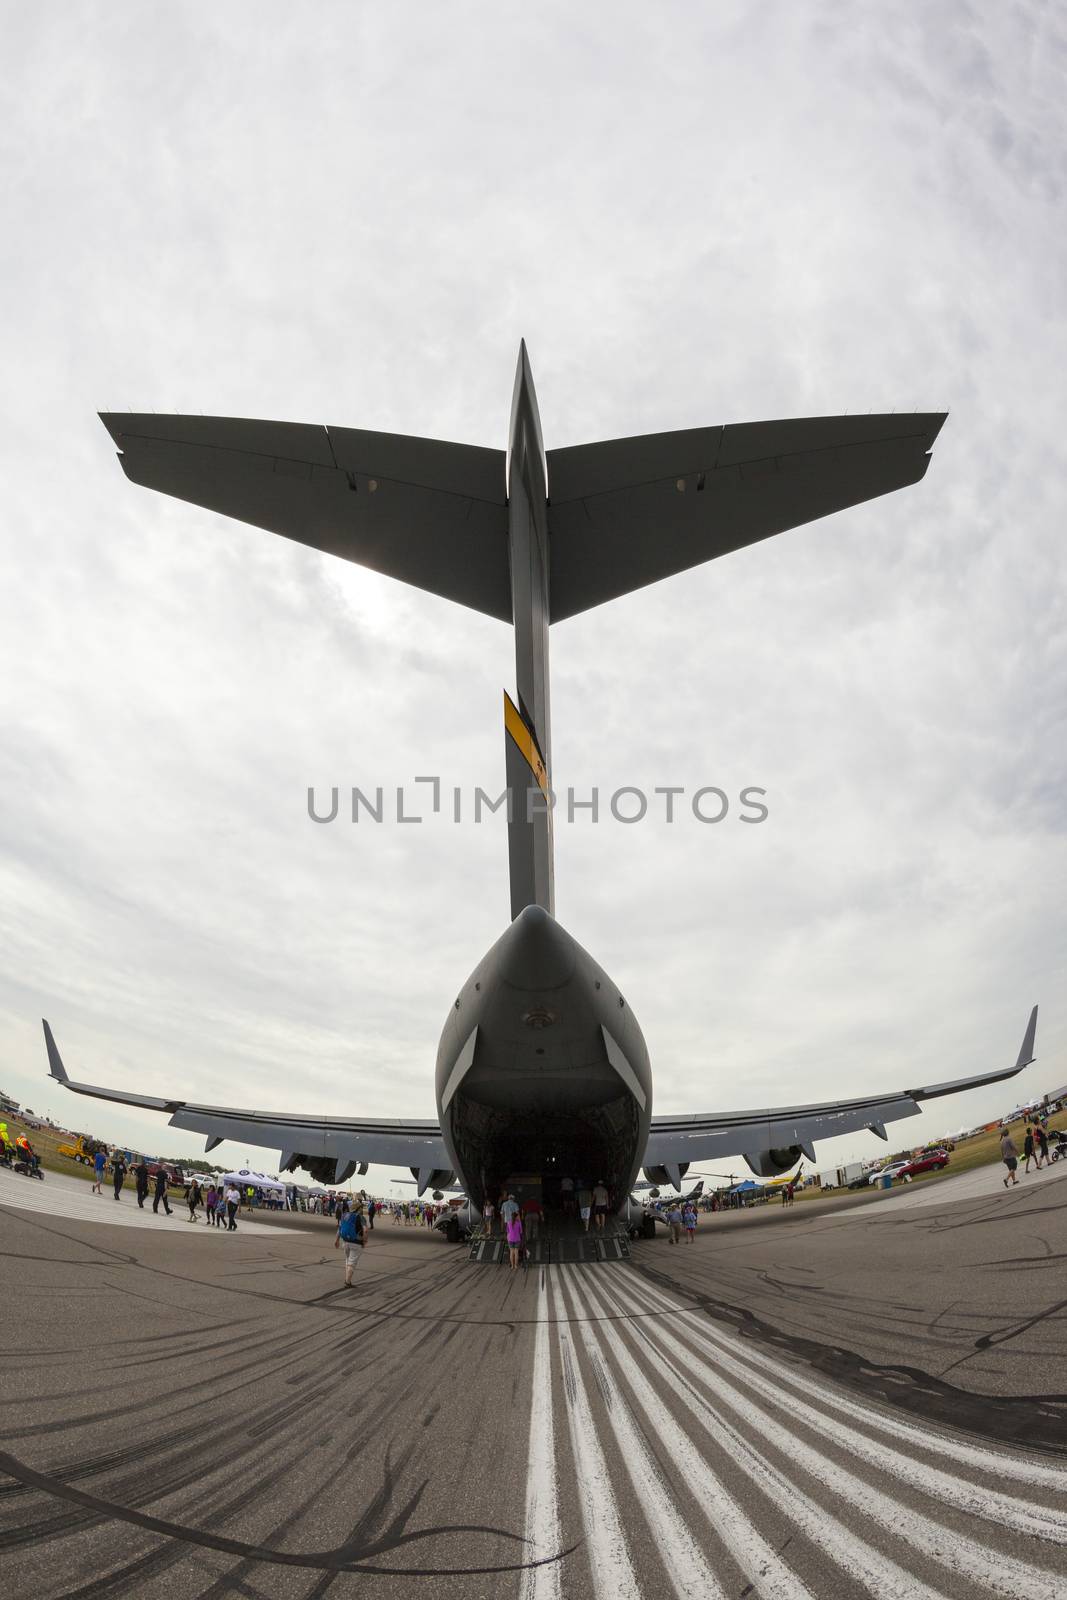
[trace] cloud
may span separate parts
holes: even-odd
[[[659,1110],[816,1099],[989,1068],[1012,1058],[1031,1002],[1046,1002],[1029,1089],[1063,1082],[1065,644],[1062,539],[1064,315],[1062,23],[1035,8],[820,6],[544,6],[520,16],[482,5],[322,11],[313,31],[280,5],[172,6],[145,31],[131,4],[23,14],[12,28],[2,167],[13,226],[0,246],[9,328],[0,601],[3,682],[0,1049],[5,1086],[35,1104],[47,1095],[37,1017],[49,1014],[73,1071],[156,1092],[308,1110],[431,1115],[435,1039],[457,987],[508,917],[501,828],[315,826],[306,816],[306,786],[397,784],[429,770],[469,789],[501,783],[499,689],[513,680],[504,626],[125,483],[94,410],[124,406],[334,422],[503,446],[515,346],[529,340],[548,445],[765,416],[942,406],[952,410],[924,483],[602,608],[553,630],[556,783],[762,784],[772,811],[765,826],[559,827],[559,915],[622,985],[649,1038]],[[1009,1089],[940,1104],[922,1127],[974,1121],[1003,1107]],[[114,1126],[168,1147],[192,1146],[132,1114]]]

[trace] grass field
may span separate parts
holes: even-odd
[[[13,1139],[24,1133],[39,1157],[43,1169],[67,1174],[91,1182],[94,1174],[92,1166],[79,1163],[72,1159],[58,1154],[58,1146],[76,1142],[76,1135],[43,1127],[36,1129],[16,1115],[8,1114],[3,1120],[7,1120],[9,1136]],[[180,1168],[187,1165],[188,1157],[172,1163]]]
[[[967,1140],[958,1142],[945,1168],[916,1176],[911,1182],[937,1184],[954,1175],[981,1166],[990,1165],[1001,1162],[1000,1139],[1002,1130],[998,1129],[980,1133]],[[796,1191],[796,1200],[817,1200],[825,1195],[842,1193],[837,1189],[825,1191],[817,1187]],[[1010,1129],[1021,1161],[1026,1122],[1020,1118]],[[1060,1112],[1049,1119],[1048,1129],[1067,1128],[1067,1112]]]

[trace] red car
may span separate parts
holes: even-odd
[[[949,1163],[949,1153],[943,1149],[931,1152],[926,1152],[910,1161],[901,1167],[894,1173],[894,1178],[900,1180],[913,1177],[917,1174],[932,1170],[944,1168]]]

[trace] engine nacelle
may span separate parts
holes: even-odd
[[[283,1158],[278,1171],[295,1171],[298,1166],[309,1172],[316,1182],[327,1187],[335,1187],[346,1183],[353,1174],[364,1176],[368,1170],[368,1163],[331,1157],[312,1156],[297,1152],[283,1152]]]
[[[453,1171],[448,1169],[434,1169],[428,1172],[414,1167],[409,1168],[419,1188],[419,1195],[423,1194],[428,1188],[432,1190],[443,1190],[448,1188],[455,1182],[455,1175]],[[441,1199],[441,1195],[435,1195],[434,1199]]]
[[[743,1158],[753,1174],[760,1177],[773,1177],[781,1175],[788,1171],[800,1161],[804,1153],[800,1146],[792,1146],[751,1153],[745,1153]]]
[[[647,1181],[657,1186],[670,1185],[680,1190],[681,1181],[689,1169],[690,1163],[683,1162],[673,1166],[647,1166],[643,1168],[643,1175]]]

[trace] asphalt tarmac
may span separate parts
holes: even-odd
[[[145,1212],[51,1175],[43,1185],[0,1171],[0,1242],[6,1265],[0,1356],[0,1589],[39,1598],[116,1595],[191,1600],[433,1595],[541,1600],[772,1596],[788,1600],[1000,1595],[1047,1600],[1064,1592],[1067,1493],[1067,1162],[1003,1191],[996,1169],[855,1207],[821,1202],[702,1219],[695,1245],[640,1242],[630,1262],[530,1271],[468,1265],[465,1252],[422,1229],[379,1223],[348,1291],[327,1221],[266,1219],[230,1234]]]

